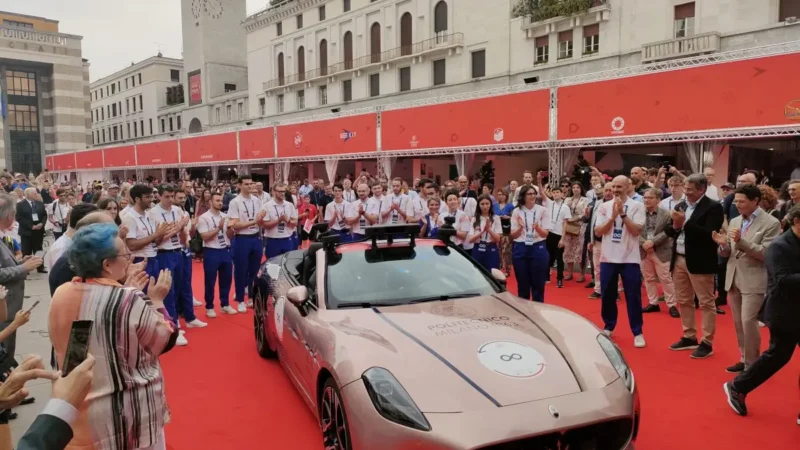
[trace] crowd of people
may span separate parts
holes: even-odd
[[[55,184],[47,172],[35,178],[0,176],[5,193],[0,193],[0,225],[6,245],[0,245],[0,317],[7,325],[0,335],[7,358],[15,355],[15,330],[26,323],[31,312],[21,310],[26,276],[33,271],[48,272],[52,299],[48,317],[54,370],[63,366],[72,322],[90,319],[94,324],[89,346],[92,356],[68,376],[44,370],[41,358],[30,358],[6,372],[0,395],[6,423],[13,407],[27,399],[24,382],[37,377],[54,379],[54,397],[17,448],[165,449],[164,425],[170,420],[158,357],[175,347],[188,345],[187,330],[205,328],[218,314],[245,314],[253,304],[253,283],[262,261],[304,246],[315,223],[323,223],[345,243],[363,238],[367,227],[384,224],[420,224],[420,237],[434,237],[450,217],[456,229],[455,244],[488,270],[515,276],[519,298],[541,302],[554,274],[556,290],[568,282],[586,283],[590,298],[600,300],[604,332],[612,337],[618,321],[618,303],[624,300],[635,348],[645,348],[644,315],[665,312],[680,321],[680,335],[670,349],[691,351],[692,359],[712,357],[719,306],[729,304],[741,357],[726,369],[737,377],[724,387],[729,403],[738,414],[746,415],[745,396],[787,363],[800,342],[800,307],[796,301],[800,280],[800,179],[787,182],[780,193],[760,182],[757,172],[740,174],[736,186],[726,183],[716,189],[713,170],[687,175],[666,164],[658,168],[632,168],[630,175],[611,178],[590,166],[586,179],[549,179],[547,172],[524,171],[522,179],[498,188],[464,176],[439,184],[431,178],[378,180],[365,172],[326,182],[320,179],[265,185],[244,174],[228,181],[99,181],[83,189],[74,181]],[[194,259],[203,260],[203,301],[195,300],[192,272]],[[770,348],[761,355],[761,322],[770,327]],[[56,241],[41,255],[44,235],[49,229]],[[194,311],[201,305],[205,310],[205,322]],[[642,283],[649,301],[642,306]],[[702,320],[698,326],[695,309],[700,309]]]

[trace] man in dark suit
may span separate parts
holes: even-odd
[[[738,415],[747,415],[746,396],[767,380],[790,361],[795,348],[800,345],[800,302],[797,297],[800,290],[800,206],[795,206],[786,214],[786,219],[791,225],[790,229],[776,238],[766,250],[765,255],[767,279],[765,320],[770,332],[770,346],[753,364],[749,366],[733,380],[723,385],[730,405]],[[800,415],[797,421],[800,425]]]
[[[35,188],[29,187],[24,192],[26,198],[18,203],[16,209],[16,220],[19,225],[19,233],[21,240],[21,251],[24,256],[30,256],[41,250],[45,231],[44,227],[47,220],[47,214],[44,205],[41,201],[36,200],[37,192]],[[46,273],[45,268],[41,266],[36,270],[40,273]]]
[[[664,233],[674,239],[671,267],[677,303],[683,328],[683,337],[677,342],[669,347],[673,350],[693,350],[691,357],[697,359],[707,358],[713,354],[713,341],[716,323],[716,309],[714,293],[714,277],[717,271],[717,245],[712,237],[712,233],[721,229],[724,221],[722,205],[717,201],[712,200],[705,195],[708,182],[703,174],[694,174],[686,178],[684,183],[685,201],[680,204],[671,212],[672,222],[665,226]],[[698,344],[694,302],[696,294],[702,311],[702,323],[703,339]]]

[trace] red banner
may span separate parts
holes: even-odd
[[[137,165],[142,166],[171,165],[177,165],[179,161],[178,152],[178,143],[176,139],[166,141],[138,144],[136,146]]]
[[[45,168],[49,171],[53,171],[54,169],[53,157],[51,156],[47,156],[45,159]]]
[[[54,171],[61,171],[74,170],[76,166],[75,159],[75,153],[65,153],[61,154],[57,154],[53,156]]]
[[[273,127],[239,131],[239,145],[240,159],[245,160],[261,159],[270,158],[274,158],[275,154],[273,134]]]
[[[372,152],[376,151],[376,114],[365,114],[320,121],[278,126],[278,158],[297,157],[321,156]]]
[[[124,146],[120,147],[116,147],[104,149],[104,164],[106,168],[127,168],[134,169],[136,165],[135,149],[134,146]]]
[[[795,81],[800,70],[800,53],[699,67],[558,88],[558,138],[563,140],[740,128],[797,124],[800,119],[800,92]],[[793,104],[798,106],[793,114]]]
[[[180,162],[184,164],[199,163],[209,163],[225,161],[233,161],[237,160],[236,132],[226,133],[181,139],[181,150],[180,154],[181,158]]]
[[[189,105],[196,105],[202,103],[202,80],[200,71],[199,70],[189,75]]]
[[[443,148],[472,146],[495,145],[507,143],[536,142],[547,141],[549,137],[549,90],[538,90],[523,93],[405,109],[385,111],[382,115],[382,150],[396,150]]]
[[[103,158],[102,149],[92,150],[76,152],[75,157],[76,169],[103,169]]]

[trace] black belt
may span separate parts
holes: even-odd
[[[228,250],[230,247],[227,246],[223,248],[209,247],[204,247],[204,249],[215,250]]]
[[[171,250],[164,249],[160,249],[156,252],[159,254],[163,254],[180,252],[184,250],[182,248],[178,248],[176,249],[169,249]]]

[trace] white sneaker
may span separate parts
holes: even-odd
[[[613,332],[612,330],[608,330],[604,329],[603,332],[606,336],[611,337],[613,336]]]
[[[235,309],[230,306],[226,306],[221,308],[221,312],[232,315],[237,314],[237,313],[236,309]]]
[[[208,318],[216,318],[217,316],[217,315],[214,309],[207,309],[206,312],[206,314]]]
[[[634,347],[637,348],[643,348],[647,345],[644,338],[641,334],[634,337]]]
[[[196,319],[186,324],[187,328],[202,328],[207,326],[208,324],[196,318]]]
[[[185,330],[179,330],[179,335],[182,336],[185,334]]]
[[[188,345],[188,341],[187,340],[183,335],[182,333],[177,337],[175,345],[178,346],[184,346]]]
[[[195,298],[193,298],[193,306],[195,307],[202,306],[204,303],[201,302]]]
[[[242,302],[241,304],[240,302],[236,310],[240,313],[245,313],[247,312],[247,308],[246,304]]]

